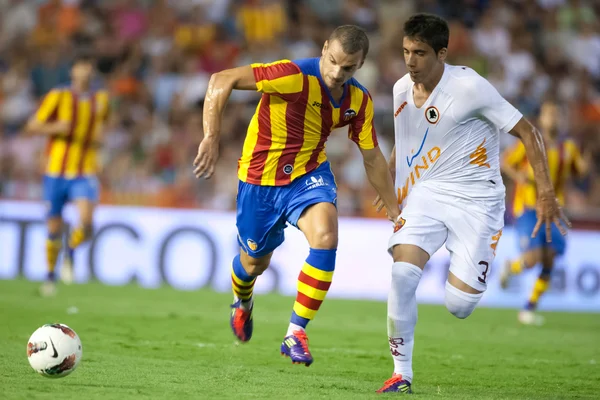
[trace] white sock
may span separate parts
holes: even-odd
[[[388,296],[388,333],[390,349],[394,362],[394,373],[402,375],[403,378],[412,383],[413,374],[412,367],[412,357],[414,342],[414,332],[417,321],[417,305],[415,293],[422,275],[422,270],[418,267],[412,264],[404,262],[395,262],[392,267],[392,282],[391,289]]]
[[[301,331],[305,331],[305,328],[302,327],[298,325],[291,323],[290,323],[288,327],[288,329],[286,335],[285,335],[286,337],[292,335],[294,331],[300,330]]]

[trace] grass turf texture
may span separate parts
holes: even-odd
[[[43,299],[37,296],[38,284],[24,281],[0,281],[0,384],[3,399],[72,398],[84,399],[131,398],[183,399],[187,398],[322,399],[357,399],[380,398],[375,392],[393,371],[386,339],[386,305],[381,302],[326,300],[308,332],[315,362],[310,368],[294,365],[278,353],[287,325],[294,298],[271,295],[257,296],[255,308],[255,332],[251,342],[237,346],[228,326],[230,295],[208,291],[181,292],[168,288],[145,290],[135,286],[109,287],[96,284],[60,286],[57,298]],[[600,387],[600,314],[548,313],[546,327],[518,326],[515,310],[478,309],[466,320],[456,320],[443,307],[421,305],[416,335],[414,392],[417,398],[496,399],[598,398]],[[78,333],[83,343],[83,359],[77,370],[68,377],[52,380],[37,375],[29,366],[25,352],[27,339],[37,327],[50,322],[66,323]],[[78,307],[76,315],[66,312],[69,307]]]

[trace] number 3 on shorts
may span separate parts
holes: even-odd
[[[485,266],[485,270],[482,272],[482,276],[480,277],[478,277],[479,282],[486,284],[487,276],[487,274],[489,270],[489,263],[485,261],[480,261],[479,264]]]

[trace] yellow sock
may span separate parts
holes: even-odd
[[[80,245],[87,240],[86,230],[81,226],[76,227],[71,233],[69,240],[69,247],[70,249],[74,249],[78,247]]]
[[[522,272],[523,268],[523,263],[520,257],[517,259],[511,262],[510,267],[511,274],[516,275],[520,274]]]
[[[538,302],[541,296],[548,290],[549,286],[549,280],[540,278],[538,278],[535,283],[529,300],[529,304],[532,305],[537,305]]]
[[[253,289],[256,279],[255,277],[249,282],[242,281],[241,279],[237,277],[233,269],[231,274],[232,278],[232,289],[235,297],[243,301],[249,301],[252,297],[253,293]]]
[[[49,236],[46,241],[46,245],[47,267],[49,275],[52,280],[57,261],[62,245],[60,236],[57,237],[53,236]]]
[[[231,275],[232,279],[232,287],[233,293],[236,299],[242,300],[242,302],[248,302],[252,299],[253,293],[253,288],[256,281],[256,277],[252,277],[246,272],[241,263],[240,257],[238,254],[234,259],[232,263]]]

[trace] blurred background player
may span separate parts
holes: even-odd
[[[445,286],[444,302],[448,311],[462,320],[472,314],[487,288],[488,275],[504,225],[505,189],[500,172],[500,132],[508,132],[520,139],[527,154],[531,158],[537,187],[537,224],[533,224],[529,233],[535,235],[543,221],[548,228],[552,222],[560,226],[561,220],[568,224],[556,199],[543,146],[542,136],[517,109],[504,99],[490,83],[471,68],[446,64],[450,34],[447,22],[438,16],[427,14],[414,14],[404,25],[403,52],[408,72],[393,87],[395,148],[390,161],[390,169],[394,169],[399,201],[402,207],[401,222],[389,240],[388,248],[394,262],[391,269],[391,287],[388,297],[388,341],[394,364],[394,372],[378,391],[411,393],[413,376],[412,359],[417,313],[416,292],[426,263],[444,244],[450,255],[450,265]],[[564,235],[565,229],[559,226]]]
[[[560,234],[556,226],[552,226],[550,243],[548,240],[545,229],[541,229],[539,234],[534,238],[530,237],[536,222],[536,203],[537,195],[532,166],[528,162],[525,149],[522,142],[517,142],[514,146],[506,150],[503,156],[502,171],[516,183],[513,204],[513,213],[515,217],[521,255],[516,259],[507,261],[500,276],[502,288],[507,288],[511,276],[520,274],[523,270],[532,268],[541,262],[542,269],[535,283],[530,297],[523,310],[519,311],[518,318],[522,324],[543,324],[543,317],[535,313],[541,296],[548,290],[555,257],[563,255],[566,248],[566,237]],[[573,176],[582,177],[587,174],[590,162],[585,160],[581,155],[576,144],[570,139],[559,139],[559,106],[553,101],[546,101],[541,105],[539,123],[544,139],[551,177],[560,205],[564,204],[566,187]]]
[[[43,180],[43,196],[48,208],[47,221],[48,234],[46,244],[47,264],[48,272],[46,280],[39,290],[44,297],[52,295],[56,292],[55,277],[55,270],[62,244],[63,221],[62,212],[66,202],[74,202],[79,212],[79,224],[72,230],[65,246],[64,261],[61,276],[66,284],[73,280],[73,251],[80,245],[91,237],[93,212],[99,195],[99,189],[96,175],[98,171],[98,149],[100,144],[103,126],[109,114],[109,97],[106,91],[92,89],[91,84],[94,73],[94,60],[89,53],[82,52],[77,55],[70,70],[71,82],[69,86],[55,88],[47,94],[36,113],[28,122],[25,129],[25,133],[49,136],[47,151],[47,163]]]
[[[387,163],[379,148],[373,123],[373,103],[368,91],[351,77],[363,65],[370,43],[363,28],[346,24],[335,29],[323,46],[321,57],[293,61],[283,60],[268,64],[254,64],[216,73],[211,77],[204,104],[204,136],[194,162],[196,177],[212,176],[218,156],[222,114],[233,89],[244,90],[257,90],[263,94],[248,128],[238,169],[237,227],[241,253],[234,258],[232,266],[232,286],[234,294],[231,319],[231,327],[236,337],[243,342],[250,340],[253,328],[253,287],[257,277],[267,269],[273,252],[284,240],[284,229],[288,223],[300,229],[308,240],[310,251],[298,278],[298,290],[289,326],[281,347],[281,353],[290,357],[292,362],[310,365],[313,361],[305,331],[308,322],[314,318],[331,284],[334,269],[338,241],[337,188],[325,150],[325,143],[333,129],[348,125],[348,137],[357,144],[362,154],[367,175],[372,185],[381,196],[391,219],[396,220],[399,212]]]

